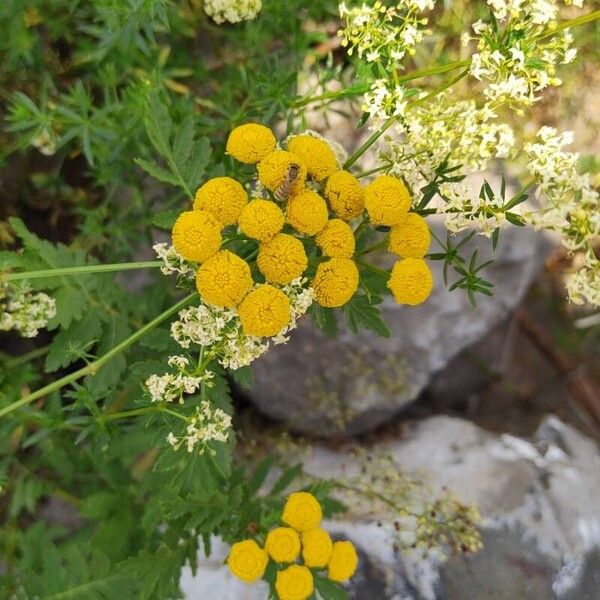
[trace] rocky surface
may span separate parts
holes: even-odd
[[[464,420],[447,417],[435,417],[410,424],[401,439],[379,443],[378,448],[391,454],[405,473],[427,471],[433,491],[448,487],[464,502],[476,502],[484,517],[484,550],[469,557],[456,556],[443,563],[436,559],[407,554],[399,555],[392,550],[393,523],[376,523],[368,518],[326,523],[330,531],[353,540],[362,552],[360,570],[351,590],[351,597],[357,600],[516,600],[596,600],[599,587],[600,505],[597,494],[600,487],[600,455],[595,443],[554,417],[546,417],[532,440],[506,435],[494,435]],[[201,559],[199,573],[193,578],[188,570],[183,575],[183,588],[188,599],[219,600],[264,600],[267,594],[261,585],[243,586],[229,575],[223,563],[228,548],[218,544],[217,551],[210,559]],[[350,453],[317,446],[305,462],[306,470],[322,477],[335,476],[356,466]]]
[[[493,299],[479,296],[476,308],[471,306],[465,293],[459,290],[451,293],[444,286],[440,262],[433,262],[435,289],[429,300],[419,307],[398,306],[390,300],[383,305],[383,315],[392,333],[390,338],[381,338],[369,331],[354,335],[343,327],[336,338],[326,337],[306,318],[287,344],[273,348],[254,364],[255,385],[249,396],[261,411],[298,431],[320,435],[339,433],[354,435],[374,429],[416,398],[423,388],[430,383],[434,374],[442,369],[465,348],[480,340],[503,321],[520,301],[538,272],[550,245],[547,239],[528,229],[513,228],[504,233],[496,255],[496,261],[486,272],[487,278],[495,284]],[[490,240],[476,236],[467,247],[470,252],[477,248],[480,261],[490,254]],[[496,347],[490,349],[490,355],[498,354]]]

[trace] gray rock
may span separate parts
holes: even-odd
[[[377,444],[372,450],[390,454],[402,472],[424,474],[433,493],[447,486],[464,502],[476,502],[484,518],[484,549],[471,557],[455,556],[444,562],[435,556],[426,558],[418,554],[396,554],[393,549],[396,533],[392,522],[378,522],[381,516],[349,511],[347,520],[326,522],[325,526],[333,536],[352,540],[359,549],[361,562],[358,576],[349,590],[352,598],[362,600],[376,597],[388,600],[597,600],[599,587],[600,505],[596,500],[600,485],[600,455],[594,442],[554,417],[547,417],[532,440],[506,435],[494,435],[465,420],[441,416],[410,424],[401,438]],[[181,582],[186,598],[209,600],[263,600],[266,596],[263,585],[244,587],[230,576],[222,562],[227,553],[226,546],[216,544],[218,554],[208,559],[201,557],[196,577],[186,569]],[[334,450],[317,445],[303,463],[307,472],[325,479],[342,475],[351,476],[359,467],[353,454],[344,447]]]
[[[370,332],[362,332],[356,336],[343,327],[336,339],[327,337],[305,318],[287,344],[273,348],[254,364],[255,385],[249,396],[261,411],[298,431],[319,435],[339,433],[353,435],[373,430],[415,399],[432,378],[465,348],[481,339],[504,319],[520,301],[538,272],[550,245],[546,238],[528,229],[514,228],[503,233],[496,255],[496,261],[485,273],[495,285],[493,298],[479,297],[476,307],[472,307],[463,291],[448,292],[443,282],[440,262],[432,263],[436,283],[431,298],[419,307],[398,306],[391,300],[383,304],[383,316],[392,333],[390,339],[381,338]],[[491,254],[490,240],[477,235],[466,248],[470,251],[478,248],[480,261]],[[437,233],[444,236],[438,223]]]

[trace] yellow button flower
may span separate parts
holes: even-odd
[[[233,129],[229,135],[226,147],[226,152],[231,155],[239,161],[248,164],[254,164],[260,161],[268,154],[274,150],[276,144],[276,140],[271,130],[263,125],[255,123],[247,123]]]
[[[282,516],[282,521],[301,533],[315,528],[320,525],[322,518],[322,510],[320,505],[316,498],[311,494],[307,492],[296,492],[289,495],[285,504]]]
[[[218,177],[209,180],[198,189],[195,196],[194,209],[205,210],[210,213],[220,222],[225,226],[237,223],[240,213],[248,201],[248,197],[242,185],[237,181],[229,177]]]
[[[307,567],[298,565],[292,565],[285,569],[277,572],[275,586],[279,600],[305,600],[312,595],[314,588],[313,575]]]
[[[299,135],[294,137],[289,141],[287,146],[289,151],[298,156],[306,165],[308,174],[317,181],[321,181],[328,177],[333,173],[338,170],[338,162],[334,153],[330,147],[325,141],[309,135]]]
[[[350,220],[360,215],[364,209],[364,191],[358,179],[346,171],[337,171],[330,176],[326,183],[324,194],[328,201],[331,208],[338,217],[344,220]]]
[[[390,252],[399,256],[404,257],[420,258],[424,257],[428,250],[431,242],[431,234],[425,219],[416,213],[409,213],[404,222],[398,225],[391,227],[388,248]]]
[[[299,555],[300,551],[300,539],[298,534],[294,529],[287,527],[279,527],[270,531],[267,536],[265,543],[265,550],[274,561],[280,563],[286,563],[295,562]]]
[[[314,235],[323,229],[327,223],[328,219],[328,211],[326,203],[316,192],[309,190],[304,190],[290,199],[288,203],[286,217],[287,222],[299,232],[308,235]]]
[[[312,285],[315,291],[316,299],[321,306],[334,308],[339,307],[347,303],[352,297],[358,288],[359,280],[359,273],[355,264],[352,260],[343,258],[331,258],[331,259],[319,265],[314,279]]]
[[[365,205],[372,224],[375,225],[391,226],[399,224],[405,220],[411,205],[411,201],[409,193],[403,182],[396,178],[388,175],[379,176],[365,188]]]
[[[239,220],[239,226],[241,231],[249,237],[262,241],[268,241],[283,229],[285,218],[283,211],[273,201],[259,199],[255,199],[245,206],[241,213]]]
[[[354,545],[348,541],[338,541],[333,544],[331,555],[328,565],[328,576],[332,581],[341,582],[346,581],[355,574],[358,562],[358,556]]]
[[[301,538],[302,544],[302,556],[306,566],[314,568],[322,568],[328,565],[332,549],[332,541],[328,532],[320,528],[315,528],[303,533]]]
[[[221,232],[222,225],[209,213],[205,211],[194,210],[183,212],[177,219],[172,230],[173,245],[178,253],[187,260],[198,262],[202,262],[214,255],[219,249],[222,241]]]
[[[301,241],[295,237],[287,234],[280,233],[267,243],[261,244],[257,259],[257,265],[261,273],[265,276],[266,280],[272,283],[283,284],[287,284],[301,275],[306,270],[308,263],[307,256],[303,245]]]
[[[352,228],[344,221],[340,219],[329,220],[325,228],[316,235],[315,240],[316,244],[321,248],[323,255],[330,257],[350,258],[354,254],[355,248],[355,240]]]
[[[245,582],[250,583],[262,578],[268,562],[268,555],[255,541],[250,539],[239,542],[233,544],[228,557],[227,562],[229,568],[233,575]]]
[[[257,169],[259,181],[270,191],[274,193],[281,192],[284,183],[288,177],[288,169],[291,164],[295,164],[300,165],[300,170],[292,184],[289,187],[289,193],[294,194],[303,189],[307,175],[306,167],[301,159],[296,155],[286,151],[280,150],[275,150],[263,158],[257,165]]]
[[[264,284],[251,291],[244,299],[238,308],[239,315],[244,333],[249,336],[266,337],[276,336],[289,324],[291,317],[291,307],[288,297],[280,290],[268,284]]]
[[[411,305],[417,305],[422,303],[430,296],[433,286],[433,276],[427,264],[423,259],[411,258],[406,258],[395,263],[392,270],[387,286],[392,292],[397,303]]]
[[[201,298],[208,303],[216,306],[227,307],[233,307],[238,305],[251,288],[253,283],[250,268],[244,260],[227,250],[222,250],[202,264],[196,275],[196,285]]]

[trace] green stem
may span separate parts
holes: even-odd
[[[36,348],[24,354],[15,357],[11,359],[6,361],[4,365],[7,370],[13,369],[23,364],[25,364],[43,356],[48,353],[50,347],[49,345],[40,348]]]
[[[340,99],[366,93],[370,88],[370,83],[365,85],[357,86],[342,90],[327,92],[321,95],[298,100],[292,103],[291,108],[299,108],[311,103],[315,102]],[[456,61],[443,65],[439,65],[415,71],[399,77],[395,81],[396,84],[401,84],[419,78],[438,74],[442,74],[456,69],[470,65],[471,59],[465,59],[460,61]]]
[[[164,263],[161,261],[137,261],[139,262],[89,265],[74,267],[64,267],[52,269],[11,273],[0,275],[0,279],[7,281],[11,281],[27,279],[33,279],[74,275],[123,271],[130,270],[161,267]]]
[[[388,271],[379,268],[366,262],[361,260],[357,260],[357,264],[362,267],[375,273],[387,279],[391,275]]]
[[[399,119],[399,116],[394,116],[387,121],[380,129],[372,134],[365,143],[354,152],[346,161],[343,166],[344,169],[349,169],[384,133],[388,129]]]
[[[71,383],[88,375],[94,375],[103,366],[116,356],[143,337],[143,336],[161,323],[175,314],[197,297],[197,291],[187,296],[152,320],[130,336],[118,344],[108,352],[94,361],[84,367],[49,384],[1,409],[0,410],[0,417],[29,404],[36,400],[53,392]]]
[[[97,419],[104,423],[104,422],[137,416],[146,414],[154,412],[158,412],[162,410],[162,408],[156,405],[153,405],[130,410],[111,413],[102,416]]]
[[[343,165],[343,169],[349,169],[383,134],[388,129],[400,119],[400,114],[391,118],[377,131],[372,134],[367,141],[352,154]],[[462,79],[469,73],[468,67],[458,75],[441,86],[437,88],[425,96],[415,101],[408,105],[407,110],[409,110],[424,103],[448,89]],[[465,61],[461,61],[461,66],[464,66]],[[469,59],[466,64],[471,64]]]
[[[389,237],[387,234],[382,240],[371,246],[358,252],[357,251],[357,256],[361,256],[386,247],[388,244]]]
[[[592,12],[570,20],[564,22],[540,36],[541,39],[552,36],[553,35],[560,31],[588,23],[600,19],[600,9]]]

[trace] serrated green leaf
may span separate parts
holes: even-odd
[[[350,330],[354,333],[358,333],[361,327],[375,332],[382,337],[390,337],[391,333],[382,318],[381,313],[378,307],[371,303],[367,297],[362,295],[355,295],[343,308]]]
[[[169,171],[152,162],[146,160],[142,158],[137,158],[133,161],[156,180],[175,186],[179,185],[179,180]]]

